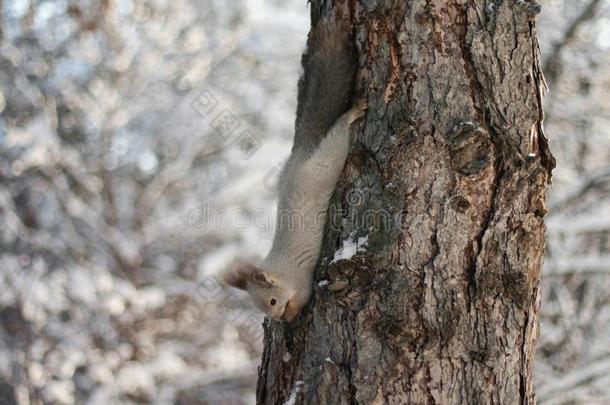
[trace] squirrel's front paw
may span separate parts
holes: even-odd
[[[297,316],[299,313],[301,308],[296,302],[296,298],[291,298],[293,299],[289,300],[286,306],[283,314],[282,317],[283,320],[289,322],[293,321]]]
[[[363,99],[360,99],[360,100],[356,102],[355,106],[350,109],[348,115],[348,121],[350,125],[357,120],[365,115],[368,108],[368,104],[367,100]]]

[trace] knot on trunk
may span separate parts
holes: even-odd
[[[462,174],[468,176],[476,174],[486,167],[492,159],[493,145],[487,132],[482,128],[470,122],[462,122],[451,129],[446,138],[448,143],[452,168]]]

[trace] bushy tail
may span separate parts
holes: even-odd
[[[319,143],[338,118],[350,108],[354,91],[355,76],[357,68],[357,57],[350,29],[346,24],[332,23],[323,20],[318,22],[311,32],[308,42],[308,48],[302,58],[303,74],[299,81],[298,90],[298,100],[294,143],[293,150],[312,151]]]

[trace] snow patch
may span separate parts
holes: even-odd
[[[284,402],[284,405],[294,405],[296,401],[296,398],[298,394],[302,390],[301,386],[303,385],[303,381],[298,380],[300,381],[296,381],[295,386],[292,391],[290,396],[287,401]]]
[[[368,242],[368,235],[363,237],[358,238],[357,241],[348,240],[344,241],[341,247],[334,253],[334,257],[330,264],[336,263],[341,260],[348,260],[352,258],[356,253],[361,251],[365,251],[364,247]]]

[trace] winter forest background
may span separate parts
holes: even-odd
[[[0,0],[0,401],[15,396],[19,404],[142,404],[249,404],[254,402],[254,388],[262,341],[261,316],[250,309],[244,295],[222,289],[214,276],[237,258],[264,256],[272,238],[275,179],[291,146],[300,58],[310,22],[306,0],[96,0],[86,1]],[[542,6],[538,29],[546,77],[551,90],[546,100],[546,131],[558,162],[549,199],[547,256],[542,277],[542,311],[535,377],[540,404],[602,404],[610,400],[610,0],[538,0]]]

